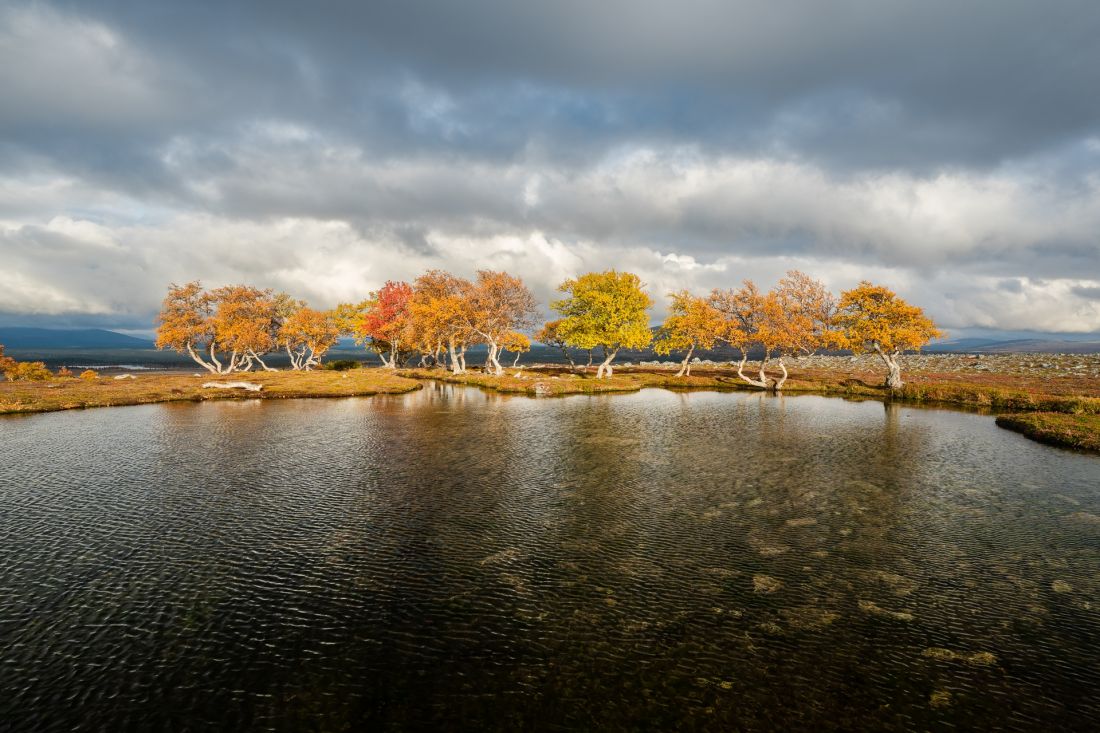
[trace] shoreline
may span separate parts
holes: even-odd
[[[0,382],[0,415],[20,415],[101,407],[218,400],[263,399],[339,398],[408,393],[422,388],[425,381],[467,385],[503,394],[537,397],[631,393],[652,387],[678,391],[740,391],[766,393],[741,381],[730,367],[696,367],[693,376],[676,377],[674,369],[651,367],[620,367],[610,379],[596,380],[592,373],[573,373],[565,366],[539,365],[535,367],[509,368],[500,377],[474,372],[456,375],[439,368],[386,370],[379,368],[302,372],[280,371],[196,376],[192,373],[153,371],[125,379],[105,377],[90,381],[65,377],[46,382]],[[782,394],[810,394],[851,399],[873,399],[917,406],[980,410],[994,413],[998,425],[1049,445],[1100,453],[1100,380],[1050,380],[1050,392],[1039,392],[1024,380],[1007,375],[953,379],[952,375],[910,374],[905,387],[892,393],[871,380],[881,376],[869,373],[842,373],[793,367]],[[202,383],[243,381],[264,385],[262,391],[203,389]]]

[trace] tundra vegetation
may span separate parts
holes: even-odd
[[[561,297],[549,303],[558,316],[536,328],[537,301],[521,279],[506,272],[481,270],[471,280],[434,269],[409,282],[389,281],[359,301],[321,311],[287,294],[243,284],[206,289],[198,282],[170,286],[158,318],[157,346],[185,354],[213,375],[278,372],[269,362],[271,354],[285,353],[291,372],[325,371],[314,378],[266,384],[262,397],[364,394],[407,389],[420,378],[444,379],[529,395],[631,391],[648,386],[709,387],[831,393],[974,404],[1006,412],[1029,412],[1029,419],[1001,420],[1003,425],[1063,444],[1094,447],[1100,403],[1094,388],[1030,387],[1017,382],[955,384],[951,375],[926,375],[911,385],[902,380],[903,353],[916,351],[941,333],[922,311],[882,285],[864,282],[835,296],[817,279],[793,270],[766,291],[748,279],[738,287],[698,294],[683,290],[670,293],[666,320],[655,330],[649,321],[653,300],[636,274],[612,270],[584,274],[560,284]],[[208,399],[206,394],[182,383],[165,392],[146,379],[100,381],[91,369],[76,378],[64,369],[54,376],[42,362],[19,362],[5,355],[0,345],[0,369],[7,381],[28,386],[0,396],[0,412],[174,399]],[[871,374],[823,372],[804,358],[829,348],[876,355],[885,367],[885,383],[878,388],[865,381]],[[359,366],[358,362],[325,363],[325,356],[341,337],[351,338],[378,357],[384,370],[364,370],[352,379],[338,368]],[[675,373],[633,368],[617,375],[613,363],[621,351],[650,347],[662,355],[676,354],[680,364]],[[516,368],[535,340],[561,352],[569,368],[551,367],[505,374],[504,360]],[[708,366],[699,374],[692,373],[694,355],[719,346],[734,350],[733,369]],[[470,347],[484,347],[484,366],[474,375],[466,362]],[[586,374],[597,353],[599,360],[594,379]]]

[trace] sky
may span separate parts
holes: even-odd
[[[923,308],[953,335],[1059,333],[1079,338],[1100,334],[1100,4],[1093,0],[834,0],[634,0],[330,2],[269,1],[0,2],[0,325],[87,326],[148,332],[169,282],[244,283],[283,290],[321,307],[362,299],[388,279],[410,280],[431,267],[471,276],[479,269],[506,270],[522,277],[545,305],[565,278],[612,267],[639,273],[657,302],[653,320],[662,317],[668,291],[737,286],[747,277],[768,288],[788,269],[802,269],[838,292],[866,279],[887,285]]]

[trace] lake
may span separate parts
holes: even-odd
[[[0,419],[0,728],[16,730],[613,730],[1094,729],[1100,719],[1100,458],[1045,447],[998,428],[988,416],[819,397],[649,390],[635,394],[534,400],[430,383],[421,392],[396,397],[140,406]]]

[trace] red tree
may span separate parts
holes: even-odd
[[[394,368],[398,367],[399,356],[405,341],[413,343],[406,332],[409,321],[409,301],[413,293],[412,287],[406,282],[387,281],[380,290],[374,293],[360,326],[360,335],[370,338],[372,347],[380,356],[387,367]]]

